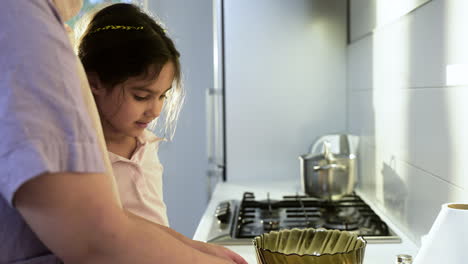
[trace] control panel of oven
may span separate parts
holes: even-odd
[[[237,213],[238,207],[238,201],[234,200],[230,200],[228,201],[224,201],[219,204],[216,209],[214,213],[214,217],[212,225],[209,231],[208,239],[209,238],[208,242],[213,242],[211,241],[221,242],[225,240],[231,240],[232,238],[231,236],[232,230],[236,220],[235,217]]]

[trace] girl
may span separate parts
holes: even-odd
[[[79,44],[78,54],[85,68],[101,119],[104,135],[121,197],[122,203],[127,210],[148,220],[168,227],[168,221],[162,195],[162,167],[157,156],[158,146],[162,139],[153,135],[148,129],[165,110],[163,121],[166,126],[166,131],[172,136],[184,93],[180,81],[180,73],[179,54],[172,41],[166,34],[161,26],[135,6],[128,4],[115,4],[101,10],[95,14]]]
[[[181,74],[178,51],[164,29],[149,16],[132,4],[114,4],[103,9],[94,14],[78,45],[78,54],[86,71],[91,89],[94,96],[101,120],[105,139],[123,207],[131,213],[159,225],[168,226],[168,221],[162,195],[162,167],[157,156],[158,145],[163,139],[152,134],[147,128],[157,126],[165,138],[171,138],[174,132],[184,93],[181,83]],[[191,240],[168,228],[167,232],[189,245],[203,252],[222,257],[238,263],[246,263],[239,255],[222,247]]]

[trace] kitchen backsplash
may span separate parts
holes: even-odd
[[[466,28],[468,24],[468,0],[420,0],[410,1],[380,0],[350,0],[350,41],[348,48],[348,131],[361,137],[360,154],[360,174],[358,188],[370,198],[403,230],[419,245],[421,236],[428,232],[443,202],[468,202],[468,138],[468,106],[468,83],[455,86],[447,86],[447,65],[468,64],[468,40]],[[396,8],[392,16],[381,19],[382,9]]]

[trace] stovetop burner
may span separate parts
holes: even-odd
[[[265,219],[261,220],[261,222],[263,225],[263,229],[267,231],[278,230],[279,230],[279,220],[275,219]]]
[[[227,244],[237,244],[240,240],[250,242],[253,237],[275,230],[298,228],[322,228],[344,230],[350,231],[362,236],[370,243],[397,242],[401,241],[362,199],[356,194],[349,195],[335,201],[327,201],[307,196],[294,195],[290,196],[284,196],[282,200],[271,200],[268,194],[265,200],[256,200],[254,194],[250,192],[245,192],[241,201],[229,201],[221,203],[218,207],[216,214],[218,221],[211,232],[214,237],[210,242],[231,241]],[[229,238],[218,233],[228,229]]]
[[[359,220],[361,216],[358,209],[350,207],[338,208],[340,207],[331,207],[326,209],[323,213],[323,218],[325,219],[325,223],[323,225],[324,228],[330,229],[347,230],[347,231],[356,230],[361,226]]]

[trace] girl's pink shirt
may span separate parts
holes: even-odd
[[[137,138],[137,148],[130,160],[108,151],[118,187],[121,201],[124,208],[131,212],[152,222],[166,226],[169,226],[165,203],[163,200],[162,181],[163,167],[158,158],[158,152],[159,144],[162,140],[146,129],[142,136]]]

